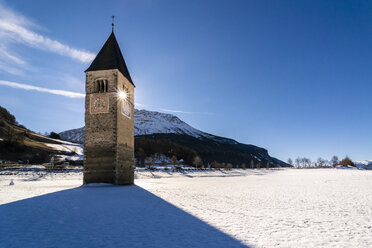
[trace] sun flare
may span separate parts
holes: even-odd
[[[123,91],[120,91],[119,94],[119,98],[122,99],[122,100],[127,98],[127,93]]]

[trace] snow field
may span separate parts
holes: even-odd
[[[241,247],[243,242],[246,246],[261,247],[372,247],[372,171],[356,170],[318,169],[298,169],[264,170],[200,171],[177,172],[136,170],[136,186],[127,187],[100,185],[82,186],[82,173],[53,173],[40,177],[31,174],[13,175],[0,175],[0,233],[13,233],[9,236],[0,238],[0,247],[5,244],[9,247],[21,247],[22,241],[41,247],[46,247],[54,242],[72,247],[78,243],[84,242],[92,246],[123,244],[133,247],[185,247]],[[23,225],[33,223],[21,241],[17,241],[21,232],[25,230]],[[50,226],[54,228],[50,236],[47,231]],[[40,240],[35,239],[30,243],[32,237],[45,237]],[[9,187],[10,179],[14,180],[15,185]],[[102,230],[96,230],[100,225]]]
[[[166,200],[247,244],[257,247],[372,247],[372,172],[356,170],[318,169],[301,170],[295,169],[287,169],[261,175],[255,175],[239,177],[219,177],[197,178],[195,183],[195,178],[171,178],[164,180],[157,180],[139,181],[137,184]]]

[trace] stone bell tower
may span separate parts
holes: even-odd
[[[134,183],[134,85],[113,31],[108,39],[86,72],[85,122],[84,161],[84,184],[91,183],[109,183],[122,185]]]

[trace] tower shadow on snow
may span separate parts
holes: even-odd
[[[135,185],[129,186],[117,186],[96,184],[83,186],[5,204],[0,206],[0,247],[249,247],[232,237],[175,206],[140,187]]]

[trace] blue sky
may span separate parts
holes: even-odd
[[[217,135],[233,138],[241,142],[260,146],[268,149],[270,154],[284,160],[289,157],[306,156],[314,160],[319,157],[328,158],[335,154],[341,157],[348,155],[355,160],[372,159],[372,102],[370,98],[372,90],[372,45],[372,2],[364,1],[155,1],[148,0],[116,1],[73,1],[0,1],[0,105],[10,110],[22,124],[35,131],[59,131],[84,126],[84,101],[79,94],[73,96],[70,92],[84,94],[85,76],[84,72],[111,32],[111,15],[115,15],[115,33],[136,87],[135,100],[138,108],[160,111],[172,111],[183,120],[196,128]],[[62,90],[67,92],[40,92],[40,88]],[[39,88],[35,90],[24,90],[30,86]]]

